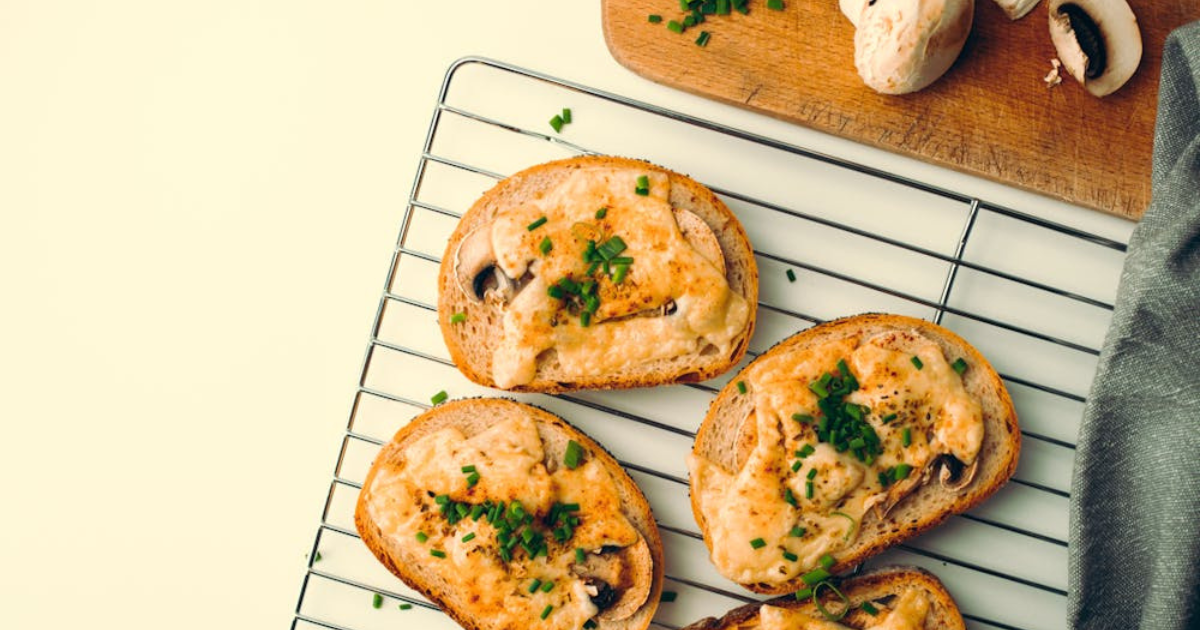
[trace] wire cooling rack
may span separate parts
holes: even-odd
[[[741,219],[754,245],[761,276],[759,320],[747,361],[785,337],[826,319],[862,312],[894,312],[939,322],[972,341],[999,369],[1016,402],[1024,437],[1022,458],[1013,480],[987,503],[873,559],[867,566],[902,563],[929,568],[947,584],[973,629],[1010,628],[1034,630],[1064,628],[1067,581],[1067,521],[1074,443],[1116,290],[1126,244],[960,194],[491,60],[469,58],[451,66],[439,95],[369,343],[360,382],[310,557],[292,627],[298,629],[456,628],[451,620],[378,564],[354,533],[353,508],[362,481],[380,445],[445,389],[452,398],[499,393],[473,385],[456,371],[441,340],[435,313],[437,265],[458,218],[483,191],[508,174],[547,160],[585,153],[637,156],[689,174],[716,191]],[[666,550],[666,589],[678,593],[675,601],[661,604],[654,626],[674,629],[755,599],[712,569],[690,510],[684,459],[707,406],[730,375],[704,383],[628,391],[515,396],[560,414],[608,447],[646,493],[660,527]],[[573,122],[555,134],[546,121],[565,106],[573,109]]]

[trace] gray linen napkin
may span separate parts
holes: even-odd
[[[1199,21],[1176,30],[1165,43],[1154,151],[1152,203],[1134,232],[1120,283],[1116,307],[1085,412],[1077,452],[1072,486],[1068,618],[1075,630],[1111,629],[1179,630],[1200,628],[1200,25]]]

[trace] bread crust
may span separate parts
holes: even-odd
[[[914,330],[939,344],[947,357],[964,357],[971,367],[962,375],[967,392],[981,401],[985,429],[979,456],[979,470],[973,481],[960,491],[950,491],[933,482],[923,484],[894,506],[884,519],[879,519],[869,510],[859,524],[858,537],[852,545],[837,552],[837,563],[831,570],[835,573],[847,570],[884,550],[934,527],[952,515],[964,512],[981,503],[1005,484],[1015,471],[1020,452],[1020,433],[1012,400],[1001,379],[989,362],[972,346],[952,331],[920,319],[890,314],[865,314],[830,321],[810,328],[780,342],[745,367],[716,397],[698,431],[692,453],[707,458],[730,472],[737,473],[747,450],[742,424],[754,425],[752,397],[739,395],[736,385],[758,361],[777,353],[815,346],[831,340],[857,336],[865,337],[890,330]],[[741,586],[758,593],[779,594],[804,588],[801,577],[779,584],[746,583]],[[698,493],[690,477],[689,484],[693,514],[711,554],[712,540],[704,516],[699,508]],[[940,508],[932,511],[922,507],[929,503]]]
[[[942,583],[931,573],[918,567],[887,566],[872,570],[846,580],[839,585],[839,590],[848,597],[852,606],[858,606],[864,601],[875,600],[890,594],[897,594],[908,589],[921,589],[930,596],[931,606],[924,625],[925,630],[965,630],[965,623],[954,601]],[[720,618],[704,618],[687,626],[681,630],[732,630],[742,628],[757,616],[760,608],[765,604],[788,609],[803,609],[819,614],[809,598],[799,602],[791,595],[750,604],[733,609]],[[874,618],[860,610],[854,610],[838,623],[859,629],[866,627]]]
[[[727,371],[742,359],[753,333],[757,310],[758,272],[752,249],[744,229],[736,217],[712,191],[691,178],[645,161],[615,156],[582,156],[548,162],[525,169],[499,182],[472,205],[459,222],[449,240],[440,265],[438,280],[438,316],[439,326],[453,362],[468,379],[480,385],[496,387],[491,368],[491,346],[501,333],[502,310],[493,304],[471,302],[463,296],[455,278],[454,258],[460,244],[471,231],[493,220],[498,212],[514,204],[534,198],[566,178],[573,170],[590,167],[612,167],[662,173],[670,177],[670,206],[691,211],[707,224],[717,238],[726,262],[726,277],[731,289],[746,299],[749,309],[747,325],[728,355],[691,356],[684,362],[655,362],[623,374],[558,378],[546,374],[544,362],[539,360],[537,376],[528,383],[508,388],[512,391],[552,393],[585,389],[621,389],[708,380]],[[458,312],[465,313],[469,325],[453,324],[450,319]]]
[[[539,407],[504,398],[469,398],[446,402],[423,413],[398,430],[390,442],[381,449],[367,474],[355,508],[355,524],[361,539],[380,562],[394,575],[438,606],[460,625],[470,630],[490,630],[485,623],[468,615],[453,603],[454,594],[441,591],[421,569],[425,560],[413,558],[411,562],[401,562],[370,516],[368,508],[370,489],[381,463],[399,458],[406,446],[422,437],[451,426],[460,429],[467,438],[490,427],[496,419],[515,414],[527,414],[535,420],[547,460],[561,461],[568,441],[573,440],[604,465],[617,487],[621,500],[621,511],[646,542],[652,557],[651,586],[645,603],[629,618],[616,622],[603,620],[598,627],[619,630],[645,630],[658,607],[663,585],[664,569],[662,540],[648,502],[639,488],[607,449],[563,419]],[[480,419],[474,423],[469,418]]]

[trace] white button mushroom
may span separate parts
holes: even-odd
[[[974,10],[974,0],[869,0],[857,3],[853,0],[840,0],[841,9],[857,26],[855,37],[855,64],[861,78],[872,89],[885,94],[905,94],[923,89],[943,75],[952,65],[962,50],[971,29]],[[857,22],[852,16],[859,4]]]
[[[1123,86],[1138,68],[1142,54],[1142,42],[1136,18],[1126,0],[1052,0],[1049,4],[1049,24],[1051,39],[1066,70],[1094,96],[1103,97]]]

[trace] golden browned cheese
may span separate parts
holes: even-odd
[[[532,277],[505,311],[503,321],[504,338],[497,345],[493,359],[493,378],[501,389],[526,383],[534,378],[538,355],[553,347],[565,374],[583,376],[606,374],[655,360],[696,353],[706,343],[716,346],[722,354],[731,352],[733,341],[748,323],[749,305],[741,296],[731,291],[722,272],[684,240],[669,203],[670,183],[667,174],[597,166],[574,171],[563,183],[524,205],[502,211],[492,224],[492,243],[499,267],[511,278]],[[548,288],[565,277],[583,281],[589,266],[583,255],[589,239],[599,244],[616,235],[629,247],[619,255],[634,259],[622,284],[615,284],[611,277],[596,273],[600,305],[587,328],[582,326],[578,316],[568,314],[561,301],[548,295]],[[656,311],[673,300],[677,307],[673,314],[651,317],[635,317]],[[637,195],[637,178],[645,174],[650,182],[649,195]],[[545,238],[552,245],[548,254],[540,251]],[[527,228],[544,216],[547,221],[531,231]],[[599,208],[607,208],[604,218],[595,218]]]
[[[402,466],[380,466],[370,487],[369,513],[386,540],[424,562],[448,585],[447,591],[473,593],[472,600],[464,604],[471,618],[494,620],[494,628],[579,628],[599,612],[590,600],[583,581],[572,572],[576,548],[595,553],[605,546],[625,547],[636,543],[641,536],[620,511],[618,488],[601,461],[588,457],[574,471],[561,466],[551,474],[546,468],[542,443],[533,419],[522,417],[502,422],[468,439],[456,428],[445,428],[414,442],[405,449]],[[555,504],[579,503],[580,522],[569,540],[561,544],[547,534],[548,554],[532,559],[519,550],[508,563],[500,558],[496,529],[485,519],[464,518],[452,526],[440,513],[434,497],[445,494],[453,501],[473,504],[519,500],[526,511],[540,518]],[[534,579],[555,584],[551,591],[527,592]],[[472,488],[462,467],[473,465],[480,478]],[[446,553],[445,559],[431,556],[432,549]],[[554,607],[544,621],[540,617],[547,606]],[[418,540],[418,532],[428,537],[423,543]],[[475,538],[464,542],[463,538],[473,533]]]
[[[923,473],[939,454],[950,453],[969,466],[976,458],[983,439],[983,419],[979,401],[970,396],[938,345],[914,331],[890,331],[862,340],[853,338],[831,341],[817,347],[769,355],[752,365],[745,380],[748,395],[753,396],[756,441],[739,471],[729,471],[700,456],[688,457],[698,505],[707,525],[714,563],[721,575],[740,583],[783,583],[816,565],[823,554],[834,554],[854,542],[862,517],[874,506],[902,496],[921,482]],[[880,439],[883,452],[869,465],[848,452],[839,453],[831,444],[818,442],[814,425],[793,421],[793,414],[820,415],[816,396],[807,385],[835,369],[839,359],[844,359],[861,386],[844,400],[870,408],[866,418]],[[912,466],[907,480],[883,486],[878,474],[900,464]],[[795,454],[808,445],[813,453],[801,459]],[[785,500],[785,488],[791,490],[796,506]],[[903,446],[903,430],[909,429],[910,445]],[[790,535],[795,526],[806,530],[802,536]],[[805,497],[811,473],[812,497]],[[913,362],[915,355],[924,364],[919,370]],[[755,546],[749,542],[760,538],[766,544]],[[784,556],[784,551],[797,556],[793,562]],[[896,418],[885,424],[882,420],[894,413]]]
[[[923,627],[929,608],[928,598],[918,590],[908,590],[898,597],[890,608],[882,605],[875,606],[879,611],[874,622],[864,626],[862,630],[919,630]],[[815,616],[807,611],[764,605],[759,610],[759,630],[849,630],[847,626]]]

